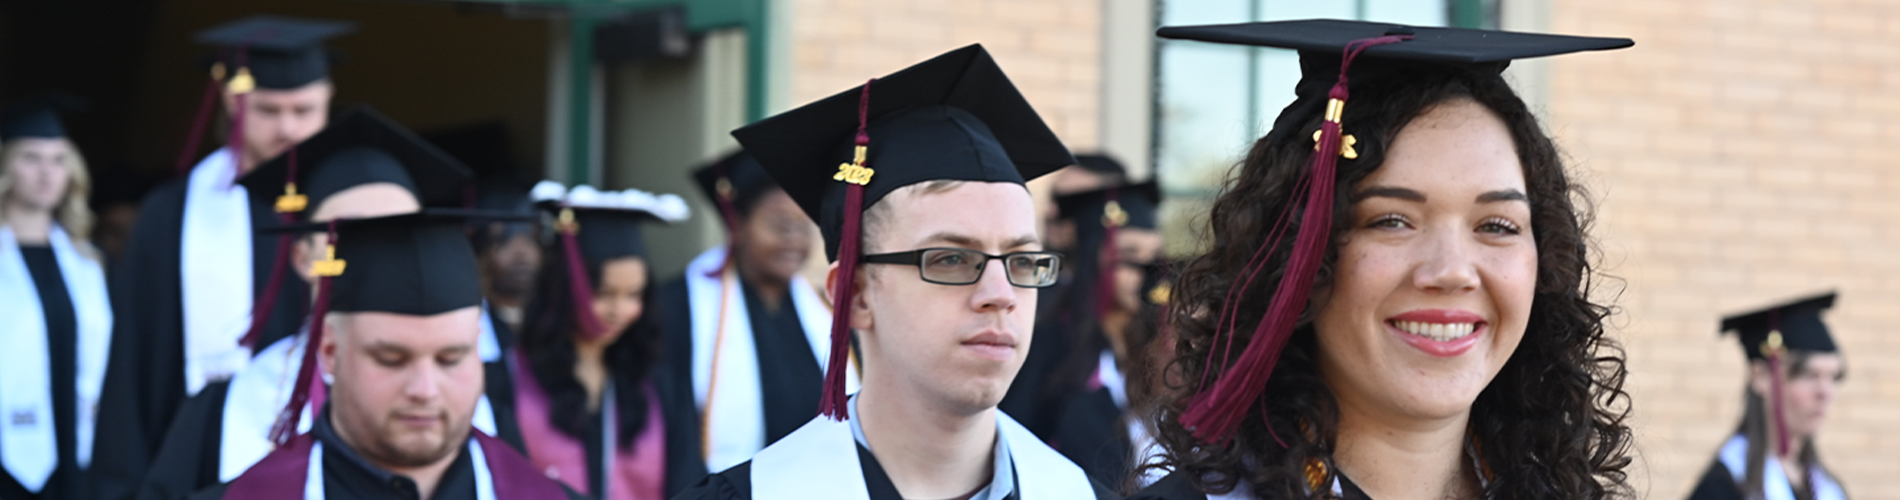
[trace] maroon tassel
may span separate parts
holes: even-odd
[[[220,93],[223,84],[224,70],[224,65],[220,61],[214,68],[209,81],[202,95],[200,104],[189,131],[185,147],[181,152],[175,165],[175,172],[179,175],[187,174],[193,165],[210,114]]]
[[[578,223],[574,221],[571,209],[563,209],[557,228],[561,240],[570,283],[570,294],[574,304],[574,315],[581,329],[582,335],[587,338],[596,338],[607,333],[606,329],[592,308],[593,298],[592,286],[586,272],[585,262],[582,258],[577,239],[579,228]]]
[[[1101,261],[1098,266],[1096,284],[1096,307],[1094,319],[1099,320],[1115,307],[1117,286],[1116,279],[1120,259],[1117,241],[1120,226],[1126,222],[1126,213],[1121,211],[1118,201],[1118,190],[1112,188],[1106,191],[1107,203],[1106,207],[1114,210],[1105,210],[1103,215],[1104,237]]]
[[[272,270],[264,292],[253,305],[253,314],[251,327],[240,341],[241,346],[251,348],[254,355],[264,347],[259,344],[264,326],[273,311],[283,280],[288,261],[290,248],[294,241],[294,233],[286,232],[279,235]],[[297,161],[296,150],[293,146],[288,152],[288,165],[287,184],[294,187],[297,176]],[[287,225],[295,223],[295,211],[283,210],[281,206],[277,212],[281,224]]]
[[[1329,112],[1321,124],[1319,141],[1294,195],[1306,199],[1283,276],[1277,284],[1267,311],[1252,331],[1252,340],[1229,368],[1209,387],[1204,386],[1179,419],[1203,443],[1214,444],[1229,440],[1258,399],[1301,317],[1330,237],[1337,160],[1342,151],[1342,131],[1338,117],[1349,95],[1347,73],[1354,58],[1368,47],[1410,40],[1411,36],[1399,35],[1356,40],[1344,48],[1338,81],[1329,93]],[[1234,297],[1246,291],[1272,255],[1270,248],[1280,239],[1293,207],[1288,208],[1243,273],[1248,277],[1237,288],[1231,288],[1215,335],[1226,334],[1229,353],[1236,331],[1231,323],[1239,314]]]
[[[290,400],[280,415],[270,434],[271,441],[281,446],[296,435],[302,409],[313,400],[320,405],[327,391],[320,387],[323,382],[315,376],[318,360],[318,354],[324,335],[325,317],[328,313],[332,287],[333,275],[320,277],[317,297],[311,313],[309,331],[297,377]],[[336,221],[331,221],[328,228],[327,245],[333,251],[337,242]]]
[[[840,177],[846,183],[843,228],[838,255],[838,270],[832,285],[833,307],[833,322],[831,332],[831,348],[819,407],[821,415],[839,421],[849,418],[846,389],[846,372],[848,368],[849,348],[852,331],[849,324],[851,308],[855,297],[855,278],[860,250],[860,224],[863,208],[864,184],[852,181],[850,177]],[[865,168],[869,139],[867,131],[870,93],[874,78],[864,84],[861,91],[858,129],[855,139],[857,154],[853,164],[846,167]],[[864,182],[869,183],[866,175]]]
[[[733,198],[737,195],[732,192],[725,162],[721,162],[715,166],[719,181],[725,184],[716,186],[715,193],[716,202],[725,227],[727,242],[727,251],[720,266],[707,272],[706,276],[710,278],[717,278],[726,270],[734,265],[735,259],[733,252],[737,249],[731,244],[737,240],[738,228],[737,209]],[[722,187],[727,189],[718,189]]]
[[[1790,448],[1790,439],[1788,435],[1782,406],[1783,390],[1783,383],[1781,379],[1781,357],[1780,352],[1769,354],[1766,358],[1771,375],[1771,395],[1770,410],[1773,415],[1773,421],[1776,433],[1777,457],[1786,457]]]

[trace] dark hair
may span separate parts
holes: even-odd
[[[1764,471],[1766,454],[1775,447],[1773,438],[1768,431],[1770,424],[1765,411],[1767,404],[1766,399],[1754,390],[1752,384],[1746,384],[1744,390],[1745,409],[1742,421],[1736,432],[1746,437],[1748,444],[1743,480],[1736,486],[1749,498],[1760,498],[1764,490]],[[1834,475],[1820,462],[1813,435],[1802,439],[1801,454],[1796,458],[1802,470],[1819,469],[1830,476]],[[1812,351],[1788,350],[1786,359],[1788,363],[1787,373],[1790,377],[1803,371],[1811,357],[1817,353]],[[1805,481],[1794,490],[1796,499],[1811,499],[1815,497],[1813,481]],[[1765,363],[1764,360],[1750,363]]]
[[[1496,73],[1440,69],[1359,82],[1342,121],[1357,141],[1358,159],[1338,161],[1332,237],[1314,288],[1328,287],[1342,235],[1353,227],[1351,189],[1381,166],[1392,140],[1410,122],[1438,105],[1461,100],[1475,102],[1500,118],[1511,134],[1526,182],[1538,257],[1537,281],[1526,336],[1502,369],[1474,401],[1468,429],[1493,480],[1486,485],[1485,498],[1596,498],[1632,495],[1627,482],[1631,433],[1626,423],[1630,399],[1622,387],[1627,373],[1620,345],[1604,336],[1603,323],[1611,308],[1590,301],[1594,275],[1586,241],[1590,216],[1587,195],[1568,178],[1558,151],[1522,101]],[[1206,446],[1178,421],[1204,383],[1210,384],[1232,360],[1210,359],[1218,318],[1233,282],[1263,243],[1280,213],[1297,213],[1302,207],[1292,194],[1305,168],[1320,117],[1314,114],[1278,142],[1258,139],[1209,212],[1210,251],[1189,261],[1174,287],[1171,323],[1177,336],[1176,355],[1163,379],[1177,381],[1158,408],[1158,441],[1165,449],[1165,464],[1205,491],[1229,492],[1242,480],[1262,498],[1319,498],[1329,491],[1309,491],[1304,467],[1310,458],[1326,465],[1325,485],[1337,471],[1332,460],[1340,410],[1317,368],[1318,351],[1310,304],[1261,394],[1257,408],[1246,415],[1230,443]],[[1238,325],[1248,332],[1268,308],[1271,287],[1284,272],[1292,238],[1280,239],[1256,287],[1235,296]],[[1222,352],[1236,359],[1252,339],[1238,334]],[[1288,235],[1297,229],[1299,217],[1290,217]]]
[[[581,329],[575,319],[566,263],[559,259],[548,259],[543,266],[523,323],[525,330],[519,346],[528,362],[528,369],[547,394],[551,402],[550,419],[557,429],[577,438],[584,438],[588,415],[586,391],[572,372],[578,360],[573,336]],[[616,409],[619,414],[618,446],[629,446],[647,423],[648,403],[644,387],[660,348],[661,334],[653,309],[653,287],[650,281],[642,296],[642,313],[603,354],[615,391]],[[603,263],[590,263],[586,264],[588,277],[596,284],[601,280]],[[559,251],[551,251],[549,255],[560,255]]]

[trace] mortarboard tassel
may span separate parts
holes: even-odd
[[[1311,154],[1305,174],[1295,189],[1295,197],[1303,197],[1305,209],[1293,236],[1294,240],[1284,273],[1270,299],[1270,304],[1241,354],[1208,389],[1205,378],[1201,382],[1203,389],[1181,416],[1181,421],[1198,439],[1210,444],[1226,441],[1255,405],[1303,311],[1330,237],[1336,164],[1338,157],[1357,158],[1351,147],[1354,139],[1342,135],[1340,119],[1349,94],[1347,74],[1354,58],[1369,47],[1411,40],[1411,35],[1390,35],[1353,41],[1343,49],[1339,79],[1330,91],[1327,110],[1317,135],[1316,153]],[[1279,240],[1294,208],[1289,207],[1242,274],[1247,277],[1229,291],[1215,336],[1225,332],[1230,353],[1234,336],[1238,333],[1230,322],[1239,314],[1236,295],[1243,293],[1270,259],[1273,244]],[[1281,441],[1268,424],[1269,433]],[[1214,350],[1210,349],[1209,368]]]
[[[737,209],[734,201],[736,194],[733,186],[728,176],[727,162],[721,161],[714,166],[718,178],[715,184],[716,203],[726,229],[727,245],[727,251],[721,265],[707,273],[707,277],[716,278],[725,271],[733,266],[735,261],[733,243],[737,239],[738,229]]]
[[[571,208],[563,208],[558,217],[556,228],[562,243],[565,263],[568,271],[571,297],[574,304],[574,315],[580,326],[582,335],[588,338],[595,338],[606,333],[605,328],[592,308],[593,294],[577,239],[577,234],[580,229]]]
[[[852,303],[855,297],[855,277],[860,250],[860,221],[862,216],[864,189],[875,172],[866,166],[869,138],[867,131],[870,93],[875,77],[865,83],[861,91],[859,109],[859,125],[856,135],[853,162],[840,165],[840,170],[832,179],[846,183],[843,227],[838,256],[838,272],[833,284],[833,321],[831,335],[831,348],[819,408],[822,415],[839,422],[848,418],[846,383],[851,332],[849,317]]]
[[[259,344],[264,326],[271,315],[281,287],[288,261],[290,248],[294,241],[294,233],[286,232],[279,235],[276,252],[267,286],[253,307],[252,325],[245,336],[240,339],[240,345],[251,348],[254,355],[264,347]],[[287,171],[286,192],[277,199],[274,209],[281,224],[288,225],[295,222],[295,214],[305,209],[308,201],[306,196],[298,193],[295,180],[297,176],[297,151],[294,146],[286,152],[288,165]]]
[[[1095,286],[1096,304],[1094,319],[1098,321],[1116,306],[1116,274],[1120,264],[1119,248],[1117,242],[1120,227],[1128,221],[1128,215],[1118,202],[1118,189],[1110,188],[1105,193],[1107,200],[1101,222],[1104,228],[1104,238],[1102,250],[1102,258],[1099,264]]]
[[[248,108],[247,103],[248,94],[254,90],[256,86],[246,62],[246,49],[239,48],[236,57],[236,72],[225,89],[234,96],[234,109],[228,141],[228,146],[231,150],[234,161],[241,166],[244,158],[244,126]],[[240,177],[242,172],[240,167]]]
[[[204,91],[196,114],[189,130],[185,148],[181,152],[175,166],[176,173],[180,175],[186,174],[194,164],[193,160],[196,156],[210,113],[223,86],[226,70],[221,57],[212,67],[209,80]]]
[[[1767,362],[1771,381],[1770,410],[1774,426],[1777,457],[1786,458],[1790,446],[1790,442],[1783,413],[1783,386],[1781,368],[1782,355],[1786,352],[1779,324],[1779,309],[1771,313],[1773,328],[1760,347],[1761,352]]]
[[[328,225],[325,258],[313,264],[313,273],[320,277],[317,296],[311,312],[311,320],[298,374],[290,399],[270,432],[271,442],[281,445],[296,435],[302,410],[310,402],[320,407],[327,394],[315,374],[318,362],[318,355],[325,331],[325,317],[328,313],[333,279],[345,271],[346,262],[335,258],[337,240],[336,221],[332,220]]]

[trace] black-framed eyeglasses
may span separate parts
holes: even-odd
[[[969,285],[979,281],[989,260],[998,259],[1004,261],[1006,277],[1011,285],[1026,288],[1042,288],[1056,284],[1063,258],[1059,252],[1014,252],[1001,255],[990,255],[974,250],[958,248],[927,248],[911,251],[861,256],[860,262],[871,263],[913,265],[919,268],[921,278],[926,282],[945,285]]]

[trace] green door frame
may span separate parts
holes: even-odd
[[[592,178],[595,172],[591,160],[593,129],[594,31],[602,22],[627,12],[663,7],[681,6],[685,8],[688,31],[696,34],[717,29],[740,28],[747,34],[746,115],[748,122],[764,118],[766,112],[767,83],[771,60],[767,49],[771,35],[770,0],[461,0],[475,3],[508,4],[554,8],[569,13],[567,124],[568,179],[570,183],[580,183]]]

